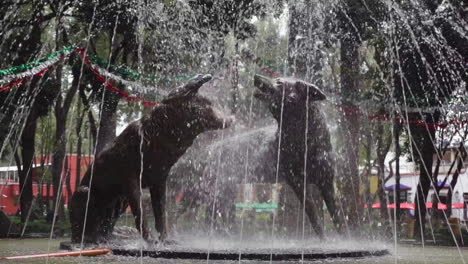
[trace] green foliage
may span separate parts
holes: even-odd
[[[273,72],[279,73],[283,73],[287,67],[288,49],[288,41],[286,32],[280,32],[279,24],[281,20],[271,16],[267,16],[257,20],[253,23],[257,29],[255,36],[239,44],[239,54],[236,54],[235,46],[237,41],[233,36],[227,40],[227,57],[239,59],[239,82],[240,86],[239,93],[239,101],[238,103],[240,111],[239,118],[248,118],[250,113],[250,106],[252,98],[252,94],[254,87],[252,81],[253,73],[266,74],[259,69],[267,68]],[[254,118],[264,118],[269,116],[269,112],[263,104],[259,104],[252,109]]]
[[[436,246],[437,245],[444,246],[456,246],[453,236],[451,231],[447,225],[445,225],[434,228],[434,234],[433,232],[434,237],[433,236],[432,238],[432,234],[426,234],[426,238],[430,239],[434,238]],[[468,241],[468,232],[465,227],[464,229],[462,226],[461,230],[462,240],[463,241]],[[457,241],[459,245],[461,241]]]
[[[44,219],[37,219],[28,222],[25,232],[27,234],[33,233],[36,234],[48,234],[51,232],[52,224],[48,222]],[[62,222],[56,222],[54,228],[54,233],[57,234],[61,234],[61,235],[70,233],[71,228],[69,220]],[[21,217],[16,216],[11,216],[10,218],[15,230],[18,231],[22,229]]]
[[[234,1],[230,0],[212,1],[196,0],[189,2],[193,9],[198,11],[200,15],[204,18],[201,22],[201,26],[212,31],[217,31],[221,34],[226,35],[231,32],[239,39],[245,39],[252,36],[255,32],[255,27],[250,23],[250,19],[254,16],[265,16],[266,4],[259,1],[251,0],[244,0]]]

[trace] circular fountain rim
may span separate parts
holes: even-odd
[[[265,253],[255,252],[246,252],[240,253],[236,252],[218,251],[209,252],[182,250],[142,250],[132,250],[117,248],[111,251],[115,255],[138,257],[146,257],[172,259],[189,259],[204,260],[208,259],[213,260],[237,260],[280,261],[311,260],[346,258],[353,258],[374,257],[383,256],[389,254],[388,249],[376,250],[359,250],[341,251],[319,252],[290,253],[286,252]]]
[[[213,260],[238,260],[279,261],[316,260],[330,259],[347,258],[354,258],[375,257],[384,256],[390,254],[389,250],[385,249],[359,250],[337,250],[321,251],[307,250],[304,252],[292,252],[277,250],[275,248],[275,252],[257,252],[253,251],[237,252],[225,250],[216,250],[209,252],[200,250],[188,249],[179,249],[175,250],[166,248],[151,250],[129,249],[119,248],[110,248],[113,255],[116,255],[132,257],[145,257],[171,259],[185,259],[204,260],[208,259]],[[64,250],[72,250],[72,246],[70,242],[62,242],[59,247]]]

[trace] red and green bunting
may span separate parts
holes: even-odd
[[[155,92],[162,96],[167,95],[166,91],[156,87],[146,87],[140,83],[126,80],[118,75],[129,77],[136,80],[160,80],[156,75],[143,75],[139,73],[122,66],[113,66],[97,57],[86,55],[86,49],[70,46],[58,51],[57,51],[41,59],[0,71],[0,83],[8,83],[0,86],[0,92],[5,92],[23,84],[30,78],[34,76],[41,76],[63,58],[69,55],[73,52],[77,52],[82,60],[95,74],[97,79],[102,82],[105,89],[116,93],[130,102],[138,102],[148,107],[153,107],[159,104],[156,102],[148,101],[139,95],[133,95],[116,87],[114,83],[120,83],[131,89],[138,89],[138,94],[142,94],[150,91]],[[413,124],[426,127],[430,129],[445,128],[449,125],[454,125],[458,126],[467,124],[468,121],[464,120],[453,119],[442,123],[428,123],[422,120],[406,121],[400,118],[391,118],[387,115],[366,115],[365,117],[374,121],[389,121],[398,122],[402,124]],[[336,106],[346,113],[357,113],[360,115],[364,115],[358,107],[349,108],[338,105]],[[282,74],[273,71],[268,68],[263,68],[260,70],[274,77],[278,77]],[[171,81],[179,81],[191,78],[195,74],[191,74],[184,76],[177,76]],[[114,71],[119,75],[114,74],[106,69]]]
[[[132,96],[127,92],[115,87],[114,82],[119,82],[124,84],[133,88],[140,88],[143,92],[154,91],[164,96],[164,91],[154,87],[146,87],[138,83],[126,81],[120,77],[109,72],[93,63],[89,56],[88,56],[83,48],[67,47],[61,51],[57,51],[43,59],[31,62],[23,65],[17,66],[4,70],[0,70],[0,82],[7,82],[7,85],[0,85],[0,92],[6,92],[26,82],[30,78],[34,76],[41,76],[61,59],[69,55],[73,52],[77,52],[86,65],[90,67],[92,71],[96,74],[96,78],[102,82],[107,90],[117,93],[124,98],[131,102],[139,102],[148,107],[153,107],[157,105],[157,102],[148,101],[140,96]]]

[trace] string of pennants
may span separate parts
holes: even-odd
[[[157,105],[157,102],[149,101],[145,100],[141,95],[133,95],[116,87],[115,83],[121,83],[132,89],[138,88],[139,94],[150,91],[155,92],[160,95],[166,95],[166,91],[163,90],[156,87],[147,87],[139,83],[128,81],[110,72],[94,63],[88,54],[87,55],[84,49],[76,47],[68,47],[63,50],[52,54],[48,56],[43,60],[35,61],[22,65],[13,67],[9,69],[0,71],[0,81],[9,82],[6,86],[0,86],[0,92],[8,91],[17,86],[21,85],[34,76],[41,76],[63,58],[69,56],[72,52],[76,52],[80,58],[91,70],[95,75],[97,79],[103,83],[105,89],[116,93],[130,102],[139,102],[145,106],[149,107],[153,107]]]
[[[137,80],[154,80],[161,79],[154,75],[144,75],[122,66],[117,67],[105,62],[97,57],[88,55],[85,49],[73,46],[69,46],[60,51],[57,51],[41,59],[0,71],[0,83],[7,82],[5,86],[0,86],[0,92],[5,92],[23,84],[30,78],[34,76],[42,76],[54,65],[62,59],[74,52],[78,54],[80,59],[88,66],[95,75],[98,80],[102,82],[105,89],[116,93],[130,102],[138,102],[147,107],[154,107],[158,105],[158,102],[145,100],[140,94],[151,91],[163,96],[167,95],[167,92],[157,87],[149,87],[135,81],[129,81],[123,78],[119,75],[128,76]],[[397,122],[403,125],[412,124],[426,127],[429,129],[445,128],[450,125],[462,126],[468,123],[468,120],[453,119],[439,123],[431,123],[421,120],[412,120],[408,121],[400,118],[393,118],[385,114],[377,115],[366,115],[359,107],[334,104],[346,114],[356,113],[367,118],[372,121],[382,121]],[[265,67],[260,70],[272,77],[279,77],[281,74]],[[136,95],[132,95],[128,92],[118,88],[114,83],[119,83],[124,85],[130,90],[138,90]],[[176,76],[172,81],[178,81],[191,78],[195,74],[191,74],[184,76]],[[118,75],[116,75],[108,70],[114,70]]]
[[[408,120],[399,116],[395,116],[393,117],[387,114],[379,114],[373,115],[364,113],[359,107],[351,106],[340,104],[335,103],[334,105],[340,109],[345,115],[358,115],[366,118],[371,121],[379,121],[394,122],[404,126],[410,125],[410,124],[426,128],[430,130],[443,129],[447,128],[448,126],[452,126],[461,127],[468,123],[468,120],[461,119],[457,118],[453,118],[439,122],[429,122],[422,120]],[[421,113],[418,111],[414,111],[414,108],[412,113]],[[412,112],[408,110],[408,113]]]
[[[130,86],[133,84],[124,80],[120,80],[120,77],[116,76],[102,68],[92,63],[89,56],[86,53],[85,49],[79,48],[74,49],[79,53],[80,57],[84,62],[84,63],[90,67],[93,73],[95,73],[97,79],[103,83],[105,88],[108,90],[116,93],[130,102],[138,102],[142,103],[145,107],[153,107],[159,104],[157,102],[149,101],[145,100],[142,96],[134,96],[129,93],[118,88],[108,79],[110,79],[119,81]],[[159,92],[160,94],[164,95],[166,94],[156,87],[155,91]],[[144,87],[144,90],[150,90],[151,88]],[[135,86],[141,86],[139,85],[132,85]]]

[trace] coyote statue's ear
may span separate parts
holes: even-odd
[[[267,101],[271,100],[274,93],[275,93],[275,88],[274,81],[268,77],[256,74],[255,73],[254,80],[254,86],[258,88],[257,89],[254,94],[254,96],[258,99],[263,101]]]
[[[209,82],[212,78],[212,76],[208,74],[205,75],[199,74],[189,80],[186,84],[178,87],[169,93],[166,98],[161,102],[166,103],[173,101],[174,100],[187,99],[191,97],[197,93],[200,87],[202,87],[204,83]]]
[[[307,91],[309,94],[309,101],[317,101],[326,100],[327,98],[326,96],[319,87],[315,85],[301,80],[302,81],[298,81],[298,85],[300,85],[302,89],[300,89],[304,92],[304,96],[307,96]]]

